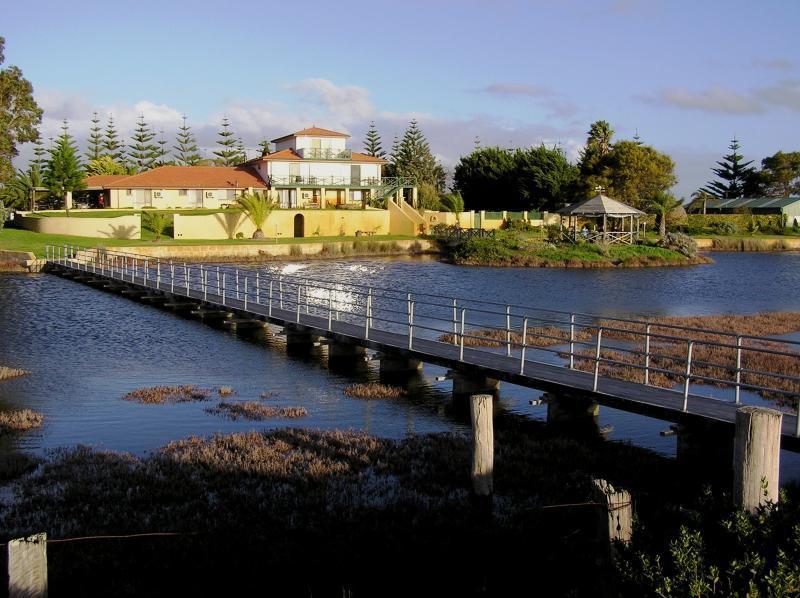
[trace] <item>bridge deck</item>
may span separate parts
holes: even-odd
[[[353,343],[390,354],[396,354],[475,375],[479,375],[545,391],[579,393],[595,400],[601,405],[677,423],[704,422],[733,425],[738,407],[735,403],[693,394],[689,394],[687,411],[683,411],[683,394],[672,390],[600,376],[597,391],[593,391],[593,374],[560,366],[529,360],[525,361],[524,375],[520,375],[520,358],[469,347],[464,348],[462,362],[458,345],[414,337],[412,348],[408,349],[408,335],[370,327],[369,338],[365,338],[365,326],[332,319],[329,330],[327,317],[302,313],[296,311],[269,305],[225,297],[196,289],[183,287],[173,293],[162,284],[158,289],[155,280],[137,280],[133,282],[93,272],[87,272],[92,278],[112,280],[129,286],[161,292],[178,300],[183,298],[218,306],[251,317],[255,316],[275,324],[346,342]],[[800,453],[800,440],[795,435],[797,416],[784,413],[782,428],[782,448]],[[76,271],[67,265],[59,264],[57,268]]]

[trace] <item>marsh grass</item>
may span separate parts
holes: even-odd
[[[529,327],[527,335],[527,347],[543,347],[562,344],[569,341],[570,331],[555,326]],[[505,346],[507,339],[507,331],[498,329],[477,329],[464,331],[464,345],[472,347],[500,347]],[[585,329],[575,328],[575,340],[588,341],[592,336],[592,331]],[[440,335],[437,340],[448,343],[459,342],[460,337],[451,333]],[[522,341],[522,332],[511,331],[511,342],[518,348]]]
[[[0,412],[0,435],[16,432],[22,432],[37,428],[43,424],[44,418],[42,414],[30,409],[24,409],[11,411]]]
[[[201,401],[207,400],[212,392],[208,389],[200,388],[194,385],[183,385],[181,386],[161,386],[141,388],[130,392],[123,396],[123,400],[130,401],[134,401],[143,404],[162,404],[166,402],[171,402],[175,403]]]
[[[769,251],[784,251],[792,249],[790,243],[782,239],[769,239],[747,238],[725,237],[714,237],[712,240],[712,249],[722,251],[756,252]]]
[[[6,481],[15,479],[34,470],[41,461],[37,458],[21,453],[4,453],[0,455],[0,481]]]
[[[253,421],[257,421],[274,418],[289,418],[293,419],[308,416],[308,411],[303,407],[276,407],[268,406],[258,402],[253,401],[232,403],[223,401],[212,407],[206,408],[205,411],[210,414],[217,415],[233,420],[243,419]]]
[[[470,439],[461,434],[435,434],[390,440],[355,432],[324,432],[296,429],[187,438],[140,457],[81,446],[52,451],[43,465],[16,485],[13,500],[0,502],[0,541],[45,530],[52,539],[88,535],[171,531],[190,534],[176,538],[66,544],[47,549],[51,588],[67,595],[165,595],[214,590],[251,594],[267,582],[280,595],[340,595],[343,583],[364,595],[408,595],[414,595],[422,575],[440,595],[504,595],[535,574],[539,590],[573,588],[592,590],[596,575],[595,512],[585,508],[540,511],[542,504],[583,502],[589,496],[592,474],[600,474],[618,483],[659,484],[652,492],[660,503],[673,493],[670,461],[641,449],[608,443],[585,443],[565,437],[542,437],[522,428],[496,430],[495,503],[491,520],[469,500]],[[480,572],[463,566],[473,558],[475,545],[492,548],[482,553]],[[643,488],[636,493],[641,510],[646,512],[650,493]],[[578,565],[581,576],[560,574]],[[415,571],[413,577],[397,576],[397,571]],[[488,583],[493,592],[478,591]],[[540,555],[531,563],[531,549]]]
[[[30,372],[20,369],[17,369],[4,366],[0,366],[0,381],[20,376],[26,375]]]
[[[233,388],[229,386],[222,386],[218,388],[218,392],[219,396],[224,397],[230,396],[234,394],[235,392]]]
[[[368,383],[360,383],[348,385],[344,387],[344,394],[351,397],[356,398],[369,400],[378,399],[390,399],[399,398],[407,395],[406,390],[400,387],[374,382]]]

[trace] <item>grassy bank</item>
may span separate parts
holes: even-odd
[[[585,268],[675,266],[710,263],[709,259],[701,256],[689,257],[671,249],[648,244],[634,245],[604,245],[588,243],[572,244],[549,243],[538,237],[514,231],[498,231],[495,238],[473,238],[448,248],[450,259],[456,264],[469,265],[523,267],[552,267]]]
[[[155,241],[153,233],[144,227],[141,240],[103,239],[63,235],[44,234],[18,229],[6,228],[0,231],[0,249],[32,252],[38,257],[45,257],[45,245],[76,245],[86,247],[178,246],[215,245],[254,245],[275,246],[275,239],[194,240],[184,239],[177,240],[163,236],[160,241]],[[330,243],[343,241],[350,242],[356,247],[363,243],[367,244],[379,241],[389,241],[413,239],[416,237],[396,235],[382,235],[384,236],[361,237],[351,236],[287,238],[281,239],[279,245],[309,243]]]

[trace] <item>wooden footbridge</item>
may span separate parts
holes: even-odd
[[[324,342],[339,355],[354,354],[367,348],[379,351],[382,366],[411,369],[430,363],[450,368],[455,392],[472,394],[494,389],[502,381],[665,420],[685,426],[708,425],[728,427],[732,436],[737,411],[743,402],[762,403],[759,394],[795,407],[800,399],[800,343],[663,324],[533,308],[484,299],[474,300],[280,274],[261,268],[236,268],[172,262],[103,249],[88,249],[71,246],[48,246],[47,263],[52,270],[80,281],[118,289],[130,295],[198,309],[207,314],[223,314],[244,324],[269,322],[284,327],[288,342]],[[800,421],[795,414],[784,413],[781,426],[781,448],[800,452]]]

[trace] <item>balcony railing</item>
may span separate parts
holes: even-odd
[[[272,176],[270,179],[270,186],[279,186],[298,187],[302,186],[321,187],[379,187],[387,181],[387,178],[372,177],[358,178],[335,176]]]
[[[304,159],[315,160],[352,160],[352,151],[349,149],[337,150],[339,149],[321,148],[301,148],[297,150],[298,155]]]

